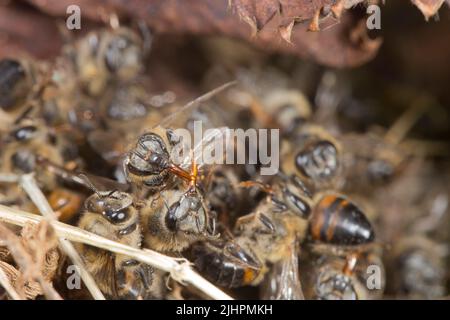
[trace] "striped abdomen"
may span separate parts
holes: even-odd
[[[322,197],[315,207],[310,220],[309,230],[311,238],[316,241],[339,245],[357,245],[372,242],[374,239],[374,232],[370,223],[362,211],[356,205],[340,195],[327,195]]]

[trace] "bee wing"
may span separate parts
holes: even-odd
[[[114,165],[118,163],[121,158],[126,152],[127,143],[123,136],[119,131],[113,131],[95,130],[88,135],[88,142],[92,149],[100,155],[103,159],[109,163]]]
[[[303,292],[300,281],[298,267],[298,255],[294,244],[291,244],[290,256],[276,263],[275,263],[267,280],[263,292],[263,299],[276,300],[304,300]]]
[[[86,173],[82,174],[87,177],[91,185],[95,187],[95,190],[102,191],[111,191],[115,190],[123,192],[127,192],[130,188],[129,184],[122,183],[108,178],[95,175]],[[88,183],[86,181],[82,184],[86,187]]]
[[[231,86],[236,84],[236,81],[232,81],[224,84],[210,91],[191,101],[168,116],[162,120],[159,124],[159,126],[166,127],[170,125],[179,115],[187,112],[187,110],[198,107],[202,103],[209,100],[217,94],[223,91]]]
[[[130,185],[119,182],[108,178],[90,174],[86,173],[79,173],[68,170],[60,166],[55,164],[46,158],[40,157],[38,160],[40,165],[41,165],[47,170],[68,183],[72,183],[80,185],[90,189],[95,188],[95,190],[104,191],[111,191],[116,190],[125,192],[130,189]]]

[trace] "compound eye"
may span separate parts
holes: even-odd
[[[36,133],[37,129],[35,126],[26,126],[15,130],[12,134],[13,138],[18,141],[22,141],[31,139],[34,135]]]
[[[177,214],[177,210],[178,210],[180,206],[180,202],[176,202],[170,207],[167,214],[165,218],[165,222],[166,226],[170,231],[175,232],[177,229],[177,220],[178,222]]]
[[[10,110],[14,108],[19,100],[19,96],[26,95],[25,86],[21,86],[21,83],[25,80],[26,76],[25,71],[23,67],[18,61],[10,59],[4,59],[0,61],[0,107],[6,110]]]
[[[201,208],[201,204],[200,200],[196,198],[192,198],[191,200],[190,198],[190,204],[189,202],[190,208],[190,210],[196,212]]]
[[[128,209],[124,209],[116,211],[115,210],[107,209],[102,214],[111,222],[115,224],[123,222],[127,220],[129,216],[129,214]]]

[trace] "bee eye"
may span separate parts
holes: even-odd
[[[32,138],[37,129],[35,126],[25,126],[14,131],[12,134],[15,140],[20,141],[28,140]]]
[[[200,201],[196,198],[192,198],[190,201],[190,209],[193,211],[198,211],[200,209],[201,205]]]
[[[117,211],[109,209],[108,209],[104,211],[103,214],[110,222],[115,223],[120,223],[127,220],[129,216],[128,211],[129,210],[125,209]]]
[[[180,206],[180,202],[176,202],[170,207],[166,216],[165,219],[166,226],[170,231],[175,232],[177,229],[177,220],[178,220],[176,215],[177,211]]]
[[[22,95],[22,92],[17,92],[18,87],[22,85],[19,84],[25,79],[25,72],[23,66],[17,61],[10,59],[4,59],[0,61],[0,108],[7,110],[9,110],[15,107],[19,95]]]

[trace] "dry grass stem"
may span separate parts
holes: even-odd
[[[63,237],[71,241],[79,242],[90,245],[113,252],[133,257],[137,260],[167,272],[171,274],[172,278],[179,282],[191,284],[213,299],[226,300],[232,299],[231,297],[202,277],[192,269],[186,261],[180,263],[180,259],[172,258],[151,250],[143,250],[124,245],[72,226],[56,221],[53,226],[58,236]],[[0,205],[0,221],[20,226],[24,226],[27,222],[37,224],[44,219],[37,215]]]

